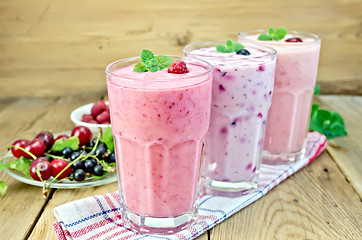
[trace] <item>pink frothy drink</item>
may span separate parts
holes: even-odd
[[[206,60],[214,66],[214,78],[210,127],[207,137],[205,148],[205,161],[203,165],[203,176],[206,193],[230,197],[243,195],[257,188],[258,184],[259,165],[261,157],[261,152],[267,115],[270,106],[273,89],[275,68],[275,51],[267,47],[246,44],[245,49],[249,51],[250,55],[243,55],[235,53],[221,53],[217,51],[215,46],[219,44],[225,45],[225,42],[203,42],[187,45],[184,50],[185,55],[200,58]]]
[[[107,76],[107,84],[113,133],[115,141],[116,158],[123,220],[134,228],[141,232],[166,234],[176,232],[192,223],[195,219],[198,206],[199,187],[201,158],[205,139],[209,124],[212,86],[212,66],[204,61],[189,58],[173,57],[173,59],[181,59],[186,62],[189,73],[179,74],[168,73],[166,69],[156,72],[149,72],[139,73],[133,71],[134,64],[140,62],[140,58],[135,58],[120,60],[109,65],[106,70]]]
[[[291,31],[282,39],[277,41],[261,41],[257,40],[259,34],[267,32],[267,30],[245,31],[239,34],[239,41],[250,41],[254,43],[264,44],[277,50],[277,63],[273,98],[267,121],[265,140],[264,141],[263,162],[271,164],[276,164],[289,161],[295,161],[304,157],[305,153],[306,136],[309,128],[310,115],[313,96],[317,73],[320,48],[321,41],[319,37],[313,34]],[[294,39],[298,38],[303,42],[287,42],[286,39]]]

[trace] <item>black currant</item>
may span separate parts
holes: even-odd
[[[102,176],[104,172],[103,167],[100,165],[96,165],[94,168],[94,174],[97,176]]]
[[[70,157],[73,152],[73,150],[69,147],[65,147],[61,152],[64,157],[66,158]]]
[[[97,147],[94,154],[99,158],[103,158],[103,156],[107,151],[106,146],[105,148],[104,144],[101,144],[98,146]]]
[[[88,159],[84,161],[84,164],[85,172],[92,173],[93,173],[94,168],[97,164],[97,161],[94,159]]]
[[[81,152],[79,151],[75,151],[71,154],[70,158],[72,162],[73,161],[81,155]]]
[[[83,169],[77,169],[74,173],[74,179],[77,181],[83,181],[85,179],[86,175]]]
[[[78,161],[74,162],[72,166],[71,165],[72,169],[76,170],[77,169],[84,169],[85,168],[84,163],[84,162],[80,160],[76,160]]]
[[[249,51],[245,49],[242,49],[236,52],[238,55],[250,55],[250,52]]]
[[[110,163],[114,163],[115,161],[115,153],[114,152],[110,154],[109,155],[105,160],[106,160],[106,162]]]

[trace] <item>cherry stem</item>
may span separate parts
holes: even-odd
[[[35,156],[35,155],[30,152],[19,146],[15,146],[13,145],[9,148],[17,148],[21,150],[32,157],[34,161],[35,160],[38,158]]]
[[[64,158],[61,156],[53,155],[48,153],[44,153],[45,156],[49,156],[55,159],[60,159],[67,160],[69,159]]]

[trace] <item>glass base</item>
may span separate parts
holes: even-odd
[[[274,165],[288,164],[299,160],[304,158],[306,153],[306,140],[305,140],[302,148],[300,151],[292,152],[272,152],[265,150],[263,150],[262,155],[262,162],[263,164]]]
[[[196,221],[197,217],[197,208],[194,210],[175,217],[152,217],[141,215],[136,214],[131,211],[125,207],[122,210],[122,220],[131,228],[142,234],[157,234],[162,235],[173,234],[178,232],[186,228],[191,225]]]
[[[255,191],[258,187],[258,176],[256,175],[253,180],[249,181],[235,182],[231,182],[219,181],[208,178],[204,178],[204,190],[205,194],[210,195],[220,196],[227,197],[237,197],[245,195]]]

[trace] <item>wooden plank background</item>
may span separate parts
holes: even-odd
[[[64,0],[60,1],[50,0],[0,0],[0,99],[19,97],[50,97],[66,95],[74,95],[86,89],[89,93],[106,92],[104,73],[105,66],[114,60],[138,55],[143,48],[152,49],[155,53],[182,54],[182,49],[186,44],[198,41],[236,39],[237,33],[243,30],[283,26],[289,29],[313,32],[321,36],[322,44],[318,81],[324,93],[362,94],[362,31],[361,18],[362,0],[287,0],[257,0],[232,0],[226,1],[204,0],[196,1],[192,0],[174,1],[166,0],[152,1],[140,0],[128,1],[110,0],[106,1],[92,0]]]

